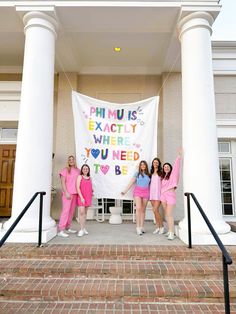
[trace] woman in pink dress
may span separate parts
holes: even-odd
[[[58,236],[64,237],[68,237],[68,233],[76,233],[76,231],[70,228],[74,213],[77,202],[77,198],[76,181],[78,176],[80,172],[76,165],[75,157],[71,155],[68,158],[68,165],[59,173],[61,181],[62,191],[62,211],[60,217],[58,228],[59,229]]]
[[[151,171],[150,169],[151,174],[150,191],[150,202],[151,202],[154,215],[156,224],[156,228],[153,233],[154,234],[163,234],[164,232],[163,220],[160,214],[159,209],[161,202],[161,179],[162,173],[161,162],[159,158],[154,158],[152,162]]]
[[[174,225],[173,208],[175,207],[176,201],[176,190],[178,185],[180,173],[180,167],[181,161],[182,151],[180,148],[178,155],[178,156],[175,161],[173,168],[171,164],[167,163],[166,162],[163,166],[163,172],[161,184],[161,202],[164,210],[165,216],[166,222],[167,220],[168,231],[166,235],[168,236],[168,240],[172,240],[175,238],[174,231]]]
[[[79,237],[86,235],[84,234],[88,234],[88,232],[85,228],[85,224],[86,220],[88,207],[91,205],[92,201],[93,190],[92,187],[92,182],[90,176],[90,169],[88,165],[84,164],[81,168],[81,175],[78,176],[76,186],[77,186],[78,196],[79,217],[79,221],[81,230],[77,233]]]

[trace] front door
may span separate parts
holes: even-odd
[[[15,157],[16,149],[16,145],[0,145],[0,216],[3,217],[10,217],[11,215],[12,203],[13,185],[14,173]]]

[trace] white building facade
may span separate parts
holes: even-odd
[[[191,192],[195,194],[215,229],[225,244],[236,244],[236,234],[231,232],[228,221],[236,222],[236,115],[236,42],[211,42],[212,25],[220,10],[219,1],[154,1],[150,2],[116,1],[26,1],[3,1],[0,5],[0,39],[5,43],[0,50],[0,118],[2,157],[11,144],[17,144],[15,166],[11,218],[3,225],[2,234],[7,229],[36,191],[46,191],[43,219],[43,241],[46,242],[56,235],[55,221],[60,211],[60,192],[51,203],[51,185],[59,191],[60,187],[58,172],[64,166],[68,155],[75,154],[73,121],[71,103],[71,93],[73,89],[92,97],[119,103],[136,101],[160,94],[160,105],[158,123],[158,156],[164,161],[174,162],[177,147],[182,146],[184,152],[183,173],[178,191],[178,203],[175,210],[175,218],[178,222],[178,234],[183,241],[187,242],[187,222],[186,203],[183,192]],[[11,237],[11,241],[28,242],[37,242],[38,218],[38,202],[35,202],[30,210],[19,224]],[[215,243],[196,208],[192,203],[193,244],[213,244]],[[11,173],[7,169],[6,155],[3,161],[2,176]],[[7,187],[1,188],[1,199],[6,199]],[[113,52],[116,45],[121,47],[121,53]],[[17,129],[17,140],[14,134]]]

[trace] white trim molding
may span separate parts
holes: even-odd
[[[221,119],[217,119],[217,123],[216,121],[217,127],[217,137],[220,138],[227,138],[231,139],[232,138],[236,138],[236,119],[227,119],[229,120]]]

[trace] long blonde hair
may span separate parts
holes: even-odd
[[[74,168],[77,168],[76,160],[74,156],[72,155],[70,155],[67,160],[67,167],[66,167],[69,174],[70,174],[71,170],[71,167],[69,163],[69,159],[72,158],[74,159]]]

